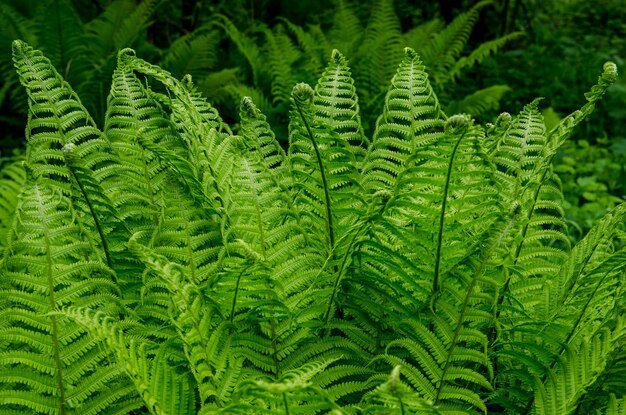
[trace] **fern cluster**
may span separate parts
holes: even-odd
[[[129,47],[139,51],[178,78],[191,74],[198,89],[220,109],[225,119],[232,121],[237,118],[237,103],[245,96],[250,96],[273,124],[280,143],[287,142],[287,123],[291,89],[299,81],[313,83],[322,75],[326,59],[335,47],[350,57],[355,68],[354,73],[364,104],[361,115],[366,132],[372,131],[387,86],[402,57],[402,48],[407,45],[417,50],[425,61],[438,93],[451,96],[455,79],[466,69],[478,63],[510,41],[521,36],[518,32],[486,42],[463,57],[463,53],[482,9],[491,5],[490,1],[482,1],[447,25],[438,18],[423,22],[408,31],[402,31],[396,9],[400,6],[398,0],[370,1],[363,4],[341,0],[325,12],[309,16],[309,21],[319,20],[320,24],[301,26],[285,18],[259,20],[245,5],[234,2],[202,8],[198,6],[192,27],[168,27],[169,20],[190,20],[186,6],[157,1],[114,0],[101,7],[92,2],[92,13],[81,13],[87,6],[68,0],[21,1],[9,0],[0,5],[0,69],[4,81],[0,93],[0,104],[14,113],[24,114],[23,107],[15,104],[24,101],[23,92],[12,68],[10,44],[13,39],[23,39],[43,52],[72,86],[98,126],[102,127],[107,107],[107,98],[118,50]],[[475,115],[484,112],[496,112],[502,95],[510,89],[505,85],[493,85],[451,102],[450,109]],[[251,13],[245,27],[235,16],[244,16]],[[235,11],[231,20],[219,12]],[[359,8],[364,8],[369,16],[359,16]],[[22,131],[18,123],[14,122],[16,135]],[[9,143],[5,136],[5,147],[20,147]]]
[[[290,84],[289,149],[284,152],[261,110],[247,96],[241,101],[239,134],[234,133],[186,75],[182,80],[124,48],[118,54],[102,130],[48,58],[19,39],[13,43],[14,65],[28,96],[27,153],[24,160],[4,167],[0,176],[0,316],[0,413],[83,414],[476,414],[621,414],[625,408],[626,272],[623,223],[626,205],[615,207],[575,247],[570,245],[562,209],[560,182],[551,165],[557,150],[617,77],[616,66],[608,62],[583,107],[547,132],[535,100],[514,117],[504,112],[493,125],[479,126],[468,114],[446,115],[418,53],[406,47],[385,95],[372,137],[364,133],[357,90],[346,58],[335,49],[317,84]]]

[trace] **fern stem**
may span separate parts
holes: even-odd
[[[439,225],[435,258],[432,292],[433,297],[435,297],[439,291],[440,287],[440,277],[441,255],[442,248],[446,209],[450,182],[455,156],[461,142],[466,134],[467,129],[461,135],[455,144],[449,161],[443,195],[442,205],[439,220]]]
[[[35,186],[38,202],[38,208],[40,216],[44,225],[44,236],[46,243],[46,271],[49,294],[50,306],[52,312],[57,311],[55,295],[55,290],[52,267],[53,267],[50,245],[50,233],[47,224],[47,216],[43,206],[44,202],[38,186]],[[65,402],[65,392],[62,373],[63,365],[60,354],[59,335],[58,323],[55,315],[51,314],[50,316],[54,355],[57,388],[59,393],[59,415],[66,415]]]
[[[297,99],[294,100],[294,101],[299,114],[304,124],[315,151],[323,185],[325,201],[325,207],[327,219],[327,225],[330,248],[333,249],[335,242],[331,208],[331,201],[324,167],[320,151],[309,124]]]
[[[74,167],[72,163],[68,163],[68,167],[78,185],[83,197],[86,202],[89,209],[90,213],[94,220],[95,225],[101,241],[103,250],[105,255],[107,266],[111,269],[113,269],[113,262],[111,258],[108,242],[106,238],[101,224],[90,198],[85,189],[84,186],[75,171]],[[114,275],[114,281],[117,282]]]
[[[237,278],[233,298],[231,309],[230,321],[231,325],[233,323],[236,307],[240,285],[241,279],[243,274],[248,268],[249,267],[245,267],[239,274]]]
[[[289,415],[290,413],[288,403],[287,396],[285,392],[283,392],[282,395],[285,411],[285,415]]]
[[[333,286],[332,292],[324,318],[324,329],[322,337],[327,337],[331,330],[328,327],[333,304],[335,300],[339,284],[341,278],[351,252],[352,247],[357,238],[357,237],[364,228],[365,227],[360,227],[355,233],[343,257],[342,262],[340,268],[336,272],[336,277]]]
[[[273,359],[275,379],[278,380],[280,377],[281,372],[280,369],[280,363],[278,357],[277,339],[276,330],[276,323],[275,319],[270,320],[270,325],[272,340],[272,359]]]

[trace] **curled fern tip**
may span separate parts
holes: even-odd
[[[72,143],[67,143],[63,148],[63,153],[64,159],[66,164],[71,165],[75,163],[77,159],[76,149],[76,145]]]
[[[608,61],[603,65],[603,74],[606,79],[610,82],[612,83],[616,81],[618,74],[617,70],[617,66],[614,62]]]
[[[310,85],[306,83],[298,83],[293,89],[292,94],[294,99],[299,103],[303,103],[307,101],[312,101],[314,96],[314,92]]]
[[[258,108],[256,106],[252,100],[249,96],[244,96],[242,99],[241,105],[241,109],[245,112],[247,116],[251,117],[255,117],[259,112]]]
[[[462,114],[452,116],[447,120],[444,128],[447,134],[457,135],[465,133],[468,128],[470,124],[470,120],[469,116]]]
[[[506,127],[510,124],[512,120],[512,116],[507,112],[502,112],[498,117],[496,121],[496,126],[501,127]]]
[[[405,56],[409,59],[414,59],[418,58],[418,56],[417,52],[413,49],[409,47],[405,47],[404,50]]]

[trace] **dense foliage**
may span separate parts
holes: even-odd
[[[370,136],[362,126],[358,90],[345,57],[335,49],[314,88],[299,82],[290,93],[287,152],[280,146],[265,117],[249,97],[242,98],[237,134],[195,88],[190,75],[180,79],[139,57],[129,48],[119,52],[101,128],[48,58],[21,40],[13,42],[13,63],[28,97],[27,149],[24,159],[4,166],[2,173],[0,292],[3,334],[0,344],[0,410],[4,413],[93,414],[264,414],[479,414],[619,414],[626,410],[624,269],[626,262],[623,203],[606,215],[575,245],[571,245],[565,220],[560,180],[552,165],[561,147],[617,78],[616,64],[606,63],[597,84],[585,95],[587,102],[548,131],[535,99],[515,115],[501,114],[495,123],[481,126],[468,115],[446,115],[418,53],[407,47],[381,103],[383,109]]]

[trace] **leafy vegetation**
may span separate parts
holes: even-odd
[[[243,96],[251,96],[275,127],[280,144],[286,145],[290,90],[296,82],[315,83],[323,71],[327,58],[334,48],[341,50],[353,63],[362,98],[362,121],[368,134],[372,132],[388,84],[402,57],[403,47],[408,46],[417,50],[428,67],[437,93],[448,98],[455,111],[473,114],[497,111],[499,101],[510,88],[503,84],[491,84],[480,90],[469,90],[466,96],[447,93],[458,76],[521,35],[519,31],[487,40],[467,53],[469,38],[482,10],[491,7],[491,1],[481,1],[448,23],[438,17],[424,14],[392,0],[361,2],[340,1],[321,9],[306,20],[307,24],[294,21],[299,13],[296,7],[283,8],[292,17],[275,18],[264,14],[263,7],[255,9],[253,2],[196,2],[192,8],[185,2],[120,0],[91,2],[64,0],[27,1],[8,0],[0,5],[0,48],[0,68],[3,78],[0,101],[6,111],[20,116],[6,116],[2,120],[9,127],[0,150],[6,153],[21,146],[22,129],[19,120],[26,115],[21,104],[25,98],[11,66],[10,42],[16,38],[23,39],[43,51],[78,94],[98,127],[103,128],[107,97],[118,49],[131,47],[180,78],[187,74],[192,76],[197,87],[220,111],[224,118],[234,124],[238,117],[238,104]],[[396,7],[412,18],[410,28],[405,27]]]
[[[119,52],[101,128],[49,58],[20,39],[13,42],[13,63],[28,97],[27,147],[24,159],[4,166],[2,173],[0,292],[3,336],[0,342],[0,413],[95,414],[316,414],[498,413],[525,414],[622,413],[626,399],[624,376],[626,234],[622,228],[626,205],[616,205],[576,244],[570,243],[559,176],[553,166],[561,148],[618,76],[616,64],[606,63],[596,85],[585,95],[586,103],[548,130],[535,100],[514,116],[502,113],[494,123],[482,126],[466,114],[447,114],[418,52],[406,47],[385,94],[376,105],[383,108],[370,136],[361,119],[359,89],[345,56],[335,49],[315,86],[297,83],[289,96],[288,147],[285,151],[252,98],[241,99],[239,127],[229,126],[186,75],[182,79],[124,49]]]

